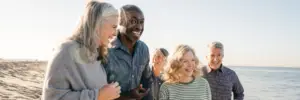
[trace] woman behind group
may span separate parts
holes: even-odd
[[[112,83],[108,84],[107,81],[106,73],[101,63],[105,61],[109,39],[115,35],[115,30],[117,26],[118,15],[118,11],[110,4],[102,2],[92,1],[87,4],[85,13],[82,17],[81,21],[78,27],[75,31],[73,36],[66,41],[60,44],[58,48],[56,48],[53,57],[49,60],[46,72],[43,89],[42,96],[42,100],[111,100],[119,97],[120,92],[120,88],[117,83]]]
[[[169,52],[164,48],[159,48],[155,50],[152,60],[152,80],[153,80],[151,88],[153,97],[153,100],[158,100],[159,98],[158,99],[160,85],[164,82],[163,81],[161,78],[164,68],[164,67],[167,62],[167,58],[169,54]]]
[[[211,93],[210,88],[208,82],[203,78],[198,76],[200,71],[198,67],[200,62],[199,61],[194,51],[190,46],[186,45],[178,45],[176,49],[171,58],[167,67],[166,73],[164,75],[165,82],[160,86],[159,100],[211,100]]]

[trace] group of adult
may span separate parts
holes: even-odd
[[[55,49],[52,57],[48,62],[42,93],[42,100],[134,100],[228,100],[232,99],[232,92],[234,100],[243,100],[244,96],[244,90],[235,72],[222,64],[222,60],[224,56],[224,47],[222,43],[218,42],[213,42],[208,45],[207,66],[202,66],[193,48],[188,45],[178,45],[172,55],[167,59],[169,55],[168,49],[160,48],[156,49],[153,56],[151,64],[148,46],[140,39],[144,29],[144,16],[142,11],[138,6],[129,4],[122,6],[119,11],[112,5],[106,2],[90,1],[87,5],[84,13],[78,26],[75,30],[72,36],[68,38],[57,47]]]

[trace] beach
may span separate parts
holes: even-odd
[[[41,95],[42,86],[42,82],[44,77],[46,62],[40,61],[21,61],[5,60],[1,60],[0,63],[0,100],[39,100]]]
[[[245,91],[245,100],[300,100],[300,78],[297,77],[300,75],[300,68],[273,67],[247,67],[239,66],[237,67],[228,67],[235,71],[238,75],[241,82],[244,87]],[[42,91],[42,87],[46,65],[47,62],[43,61],[22,61],[4,60],[0,60],[0,100],[40,100],[41,93]]]

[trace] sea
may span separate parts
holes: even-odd
[[[233,67],[228,67],[233,70],[237,73],[237,74],[243,86],[245,91],[244,92],[245,96],[244,100],[300,100],[300,68],[294,67],[296,68],[280,67],[246,67],[237,66]]]

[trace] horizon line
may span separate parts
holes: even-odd
[[[223,64],[227,67],[278,67],[293,68],[300,68],[300,66],[286,66],[272,65],[241,65],[227,64]],[[48,62],[48,60],[40,59],[29,59],[31,58],[24,59],[10,58],[6,58],[0,57],[0,60],[2,60],[6,61],[4,60],[9,61],[39,61]],[[204,65],[202,66],[206,66],[208,65]]]

